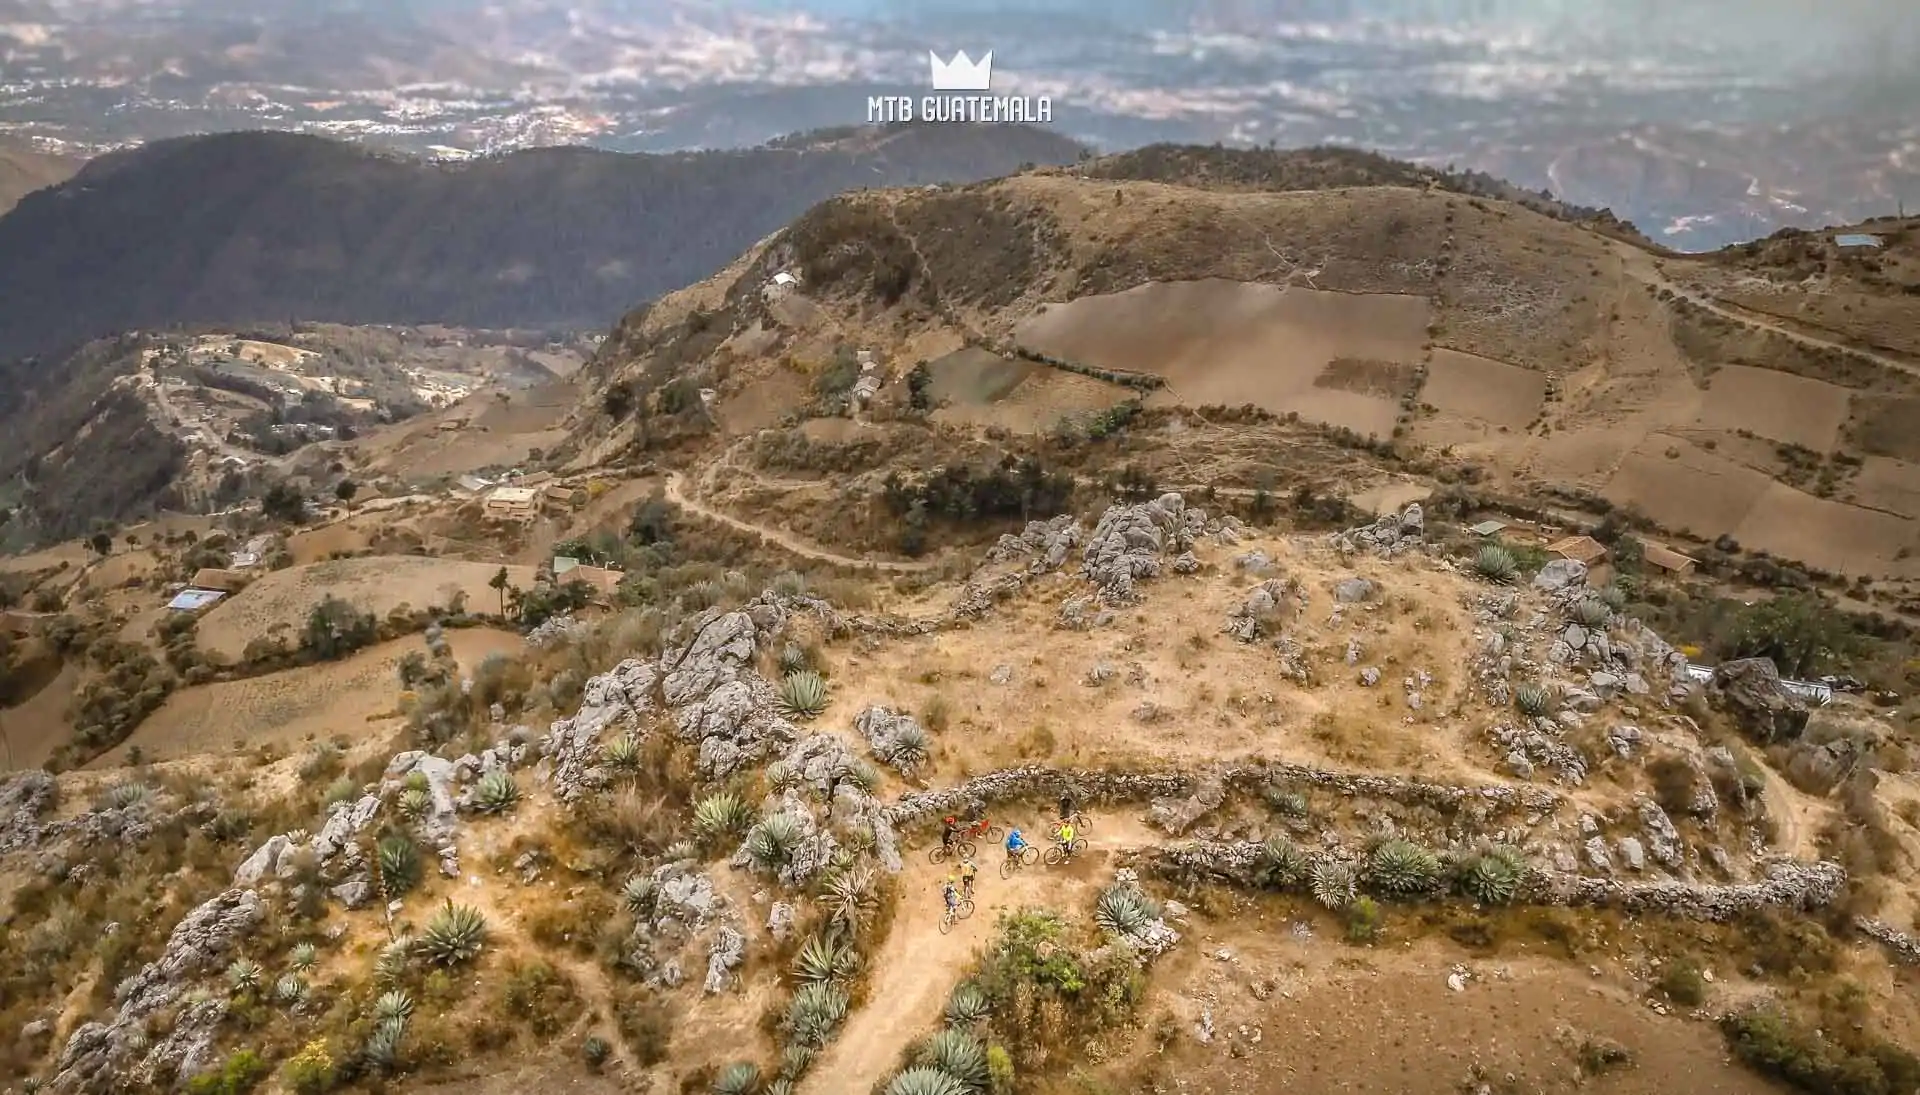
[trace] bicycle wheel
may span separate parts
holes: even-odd
[[[1082,838],[1076,836],[1069,846],[1069,854],[1076,855],[1083,853],[1086,849],[1088,843]]]
[[[1004,830],[1000,825],[990,825],[985,830],[985,838],[990,841],[997,842],[1004,836]]]
[[[937,865],[946,861],[949,857],[948,849],[942,845],[937,845],[930,849],[928,856],[930,863]]]
[[[1044,863],[1048,866],[1055,866],[1062,862],[1064,855],[1059,845],[1052,845],[1047,848],[1042,857]]]
[[[1020,861],[1022,865],[1030,866],[1036,863],[1040,856],[1038,850],[1029,844],[1021,850]]]
[[[1000,867],[1000,876],[1004,879],[1009,879],[1016,873],[1020,865],[1020,861],[1016,858],[1012,857],[1008,857],[1002,860]]]
[[[950,934],[954,925],[954,915],[950,912],[943,912],[939,928],[940,934],[945,935]]]
[[[1076,829],[1086,829],[1090,827],[1088,816],[1083,813],[1076,811],[1072,816],[1070,820]]]
[[[976,907],[974,901],[970,899],[967,899],[962,901],[957,914],[957,919],[964,920],[970,918],[975,911]]]
[[[959,859],[965,860],[974,858],[977,854],[977,847],[972,841],[960,841],[954,846]]]

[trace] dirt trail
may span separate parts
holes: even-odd
[[[1729,321],[1773,333],[1807,347],[1847,354],[1908,375],[1920,376],[1920,364],[1835,340],[1808,334],[1777,318],[1732,305],[1683,287],[1671,281],[1655,267],[1653,255],[1625,244],[1615,244],[1625,273],[1647,285],[1666,290],[1699,308]]]
[[[683,487],[683,475],[677,471],[668,473],[664,494],[669,502],[698,516],[755,536],[798,556],[849,568],[901,573],[929,571],[934,565],[933,561],[898,561],[863,559],[830,552],[782,531],[743,520],[712,508],[688,496]]]
[[[1083,914],[1098,887],[1108,881],[1121,853],[1166,842],[1164,838],[1125,817],[1096,815],[1086,833],[1090,848],[1074,863],[1050,868],[1039,864],[1021,869],[1010,881],[998,877],[1002,854],[997,844],[982,844],[977,861],[981,868],[975,896],[976,912],[947,935],[940,935],[941,881],[950,868],[929,864],[925,847],[906,852],[906,866],[900,875],[901,905],[888,937],[873,962],[867,1003],[852,1014],[799,1086],[800,1095],[839,1095],[870,1090],[898,1065],[902,1055],[917,1039],[938,1029],[950,993],[971,969],[978,949],[990,940],[1000,914],[1030,905]],[[1044,842],[1043,824],[1023,829],[1034,843]]]

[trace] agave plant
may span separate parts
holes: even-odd
[[[780,1077],[772,1081],[765,1090],[765,1095],[795,1095],[795,1085],[794,1081],[784,1077]]]
[[[370,1067],[379,1071],[391,1071],[400,1063],[400,1047],[406,1031],[407,1021],[403,1016],[378,1022],[362,1047],[362,1060]]]
[[[292,948],[289,958],[289,966],[292,970],[304,972],[311,969],[317,964],[318,956],[317,948],[311,942],[302,942]]]
[[[1271,889],[1287,889],[1297,885],[1307,877],[1311,865],[1307,856],[1292,841],[1282,837],[1273,837],[1264,842],[1255,878],[1261,886]]]
[[[655,882],[648,876],[635,876],[628,879],[622,889],[622,901],[628,912],[636,917],[643,916],[652,909],[656,891]]]
[[[413,840],[403,834],[396,833],[380,840],[376,847],[376,863],[389,900],[401,896],[419,884],[422,872],[420,853]]]
[[[376,1022],[383,1022],[396,1019],[404,1020],[412,1014],[414,1007],[413,1000],[405,991],[391,990],[381,994],[374,1002],[373,1011]]]
[[[509,811],[519,803],[521,792],[511,772],[505,769],[497,769],[484,775],[475,786],[471,799],[472,808],[482,813],[495,814]]]
[[[834,774],[839,778],[868,794],[872,794],[879,785],[880,777],[878,770],[871,764],[857,757],[852,759]]]
[[[769,787],[776,791],[784,791],[794,786],[799,782],[801,775],[794,767],[783,761],[775,761],[766,766],[765,775]]]
[[[235,959],[227,968],[226,975],[232,990],[236,993],[258,991],[264,971],[259,964],[243,957]]]
[[[825,887],[823,895],[831,924],[850,935],[856,935],[866,927],[879,903],[874,891],[875,874],[870,866],[844,870],[830,878]]]
[[[1517,708],[1524,714],[1530,717],[1544,717],[1551,714],[1556,705],[1554,693],[1547,686],[1531,683],[1518,685],[1514,691],[1514,701]]]
[[[488,938],[489,931],[485,916],[471,906],[455,905],[449,900],[429,922],[419,938],[418,945],[428,961],[438,965],[451,966],[471,960],[479,954]]]
[[[827,705],[828,688],[826,680],[817,672],[810,670],[799,670],[785,675],[779,688],[778,700],[781,713],[792,720],[810,720],[824,711]]]
[[[1136,935],[1159,917],[1160,910],[1150,897],[1134,886],[1116,885],[1103,890],[1096,902],[1095,921],[1100,927],[1112,933],[1125,936]]]
[[[1616,613],[1624,610],[1628,601],[1627,590],[1620,585],[1616,583],[1607,586],[1600,590],[1598,597],[1603,604]]]
[[[1310,806],[1308,798],[1305,794],[1274,784],[1268,784],[1263,790],[1263,796],[1270,807],[1284,816],[1295,818],[1303,818],[1308,815]]]
[[[698,859],[700,852],[698,846],[690,840],[679,840],[667,846],[662,852],[662,861],[669,863]]]
[[[297,974],[292,972],[285,974],[276,981],[273,991],[274,998],[282,1004],[293,1005],[304,1003],[310,995],[310,987],[306,981]]]
[[[1573,615],[1576,621],[1589,628],[1602,628],[1609,622],[1613,611],[1604,601],[1597,597],[1582,599],[1574,608]]]
[[[783,1080],[797,1080],[811,1067],[817,1055],[817,1051],[809,1047],[801,1045],[788,1045],[782,1051],[779,1078]]]
[[[762,1086],[762,1078],[758,1066],[750,1062],[742,1061],[730,1065],[720,1073],[713,1087],[713,1095],[758,1095]]]
[[[1482,576],[1494,582],[1504,583],[1512,581],[1518,572],[1518,563],[1513,554],[1505,548],[1498,545],[1487,545],[1480,548],[1474,559],[1474,569]]]
[[[603,760],[606,765],[618,772],[629,773],[636,771],[640,767],[642,758],[641,744],[637,736],[631,733],[625,733],[608,743],[603,750]]]
[[[808,660],[805,650],[797,644],[789,642],[783,647],[779,656],[779,668],[783,676],[803,671],[809,667]]]
[[[813,935],[801,946],[793,961],[793,975],[804,985],[842,981],[851,977],[857,966],[857,955],[849,945],[821,935]]]
[[[1440,884],[1441,865],[1437,857],[1427,849],[1404,839],[1390,839],[1377,846],[1369,857],[1366,873],[1369,884],[1385,894],[1408,895],[1429,892]]]
[[[782,571],[772,578],[770,585],[774,592],[787,597],[796,597],[805,594],[809,587],[805,576],[793,571]]]
[[[921,1045],[915,1056],[915,1064],[936,1069],[958,1080],[970,1090],[983,1091],[989,1087],[990,1080],[985,1047],[976,1039],[965,1031],[949,1028],[938,1032]]]
[[[776,869],[789,861],[802,836],[799,824],[791,814],[777,813],[761,819],[748,834],[745,844],[749,855],[756,865],[766,869]]]
[[[884,758],[888,763],[904,771],[910,771],[927,760],[930,754],[931,744],[927,731],[916,722],[905,722],[888,746]]]
[[[1470,856],[1458,866],[1457,884],[1462,893],[1482,905],[1500,905],[1510,903],[1517,894],[1524,871],[1524,861],[1517,849],[1502,845],[1490,848]]]
[[[413,790],[426,791],[430,790],[430,781],[425,773],[417,769],[407,774],[403,781],[403,788],[409,791]]]
[[[958,1027],[970,1026],[984,1019],[990,1010],[990,1002],[985,993],[971,982],[961,982],[950,994],[945,1011],[947,1024]]]
[[[696,804],[694,812],[694,831],[704,841],[738,833],[752,821],[752,811],[740,797],[730,792],[721,791],[705,796]]]
[[[597,1034],[586,1036],[581,1045],[581,1053],[589,1068],[598,1071],[612,1055],[613,1047],[607,1039]]]
[[[710,608],[721,600],[724,593],[722,586],[715,581],[705,580],[694,583],[683,590],[680,595],[682,602],[689,608],[695,610]]]
[[[148,802],[152,795],[151,788],[142,783],[134,782],[119,783],[108,790],[98,800],[98,807],[105,810],[126,809]]]
[[[786,1020],[792,1043],[817,1048],[825,1045],[846,1016],[850,1003],[848,993],[841,986],[828,982],[817,982],[801,986],[789,1004]]]
[[[405,979],[411,963],[412,949],[410,940],[402,939],[388,944],[380,953],[375,963],[374,975],[377,982],[384,985],[394,985]]]
[[[1358,894],[1358,871],[1351,863],[1324,857],[1314,862],[1309,872],[1309,882],[1311,893],[1315,900],[1328,909],[1338,911],[1344,909],[1354,901]]]
[[[430,790],[418,788],[407,788],[399,796],[397,806],[402,815],[411,820],[417,820],[425,816],[433,806]]]
[[[886,1086],[884,1095],[969,1095],[969,1089],[957,1078],[939,1069],[927,1066],[916,1066],[897,1074]]]

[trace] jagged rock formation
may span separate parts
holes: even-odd
[[[1715,707],[1728,713],[1747,736],[1758,743],[1765,744],[1796,739],[1805,729],[1810,714],[1805,704],[1781,688],[1778,670],[1770,659],[1756,658],[1726,662],[1717,667],[1707,688],[1708,699]]]
[[[1409,552],[1424,550],[1424,511],[1418,503],[1411,503],[1398,514],[1384,514],[1371,524],[1333,534],[1328,541],[1343,555],[1358,553],[1371,553],[1390,558]]]
[[[864,710],[855,718],[854,728],[866,741],[876,757],[900,771],[903,775],[912,776],[925,757],[924,749],[931,736],[912,715],[896,712],[884,706],[875,705]]]
[[[1309,598],[1296,579],[1269,578],[1252,589],[1229,617],[1224,631],[1239,641],[1249,643],[1275,635],[1279,626],[1305,609]]]

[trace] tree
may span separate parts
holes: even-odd
[[[110,535],[104,532],[99,532],[92,535],[89,539],[89,544],[95,552],[103,556],[109,553],[112,547],[112,539]]]
[[[603,395],[602,406],[607,415],[617,422],[626,419],[635,407],[634,392],[629,382],[623,380],[611,384]]]
[[[503,564],[488,582],[489,586],[499,594],[500,602],[500,613],[503,619],[506,615],[506,593],[509,583],[509,577],[507,569]]]
[[[932,410],[932,397],[931,393],[932,377],[928,363],[923,360],[916,364],[907,377],[910,407],[914,410],[924,412]]]
[[[1718,645],[1729,659],[1763,657],[1772,660],[1781,675],[1792,678],[1807,678],[1858,653],[1863,643],[1845,613],[1827,603],[1816,594],[1790,593],[1743,607],[1734,614]]]
[[[306,502],[302,493],[285,483],[277,483],[266,492],[262,499],[263,513],[270,518],[296,524],[304,522],[306,515]]]
[[[370,644],[377,637],[378,625],[371,613],[362,612],[349,603],[330,595],[324,598],[310,613],[302,639],[302,647],[314,657],[323,660],[334,660],[345,656]]]
[[[641,546],[651,546],[671,541],[673,535],[672,508],[666,500],[662,489],[656,488],[653,494],[635,509],[628,528],[629,537]]]
[[[357,485],[352,479],[342,479],[335,488],[335,496],[342,501],[351,501],[357,492]]]

